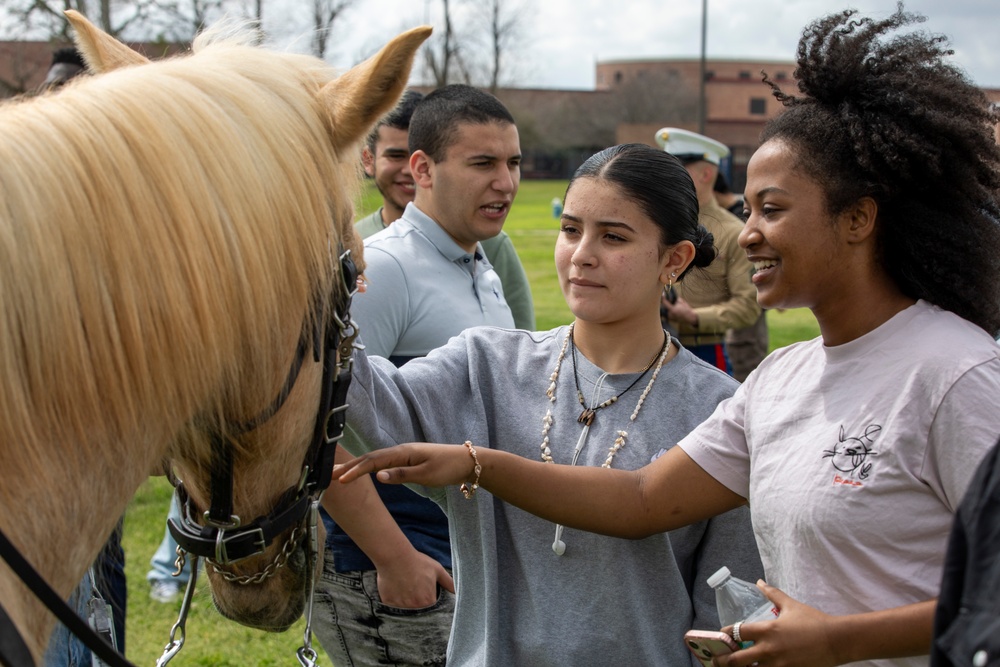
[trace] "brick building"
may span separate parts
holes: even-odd
[[[733,153],[729,167],[733,188],[740,192],[745,184],[746,165],[758,144],[758,137],[766,121],[780,111],[781,105],[773,97],[770,90],[762,81],[762,72],[766,72],[770,79],[789,92],[795,92],[794,70],[796,64],[791,61],[756,61],[707,59],[705,73],[705,134],[729,146]],[[596,68],[596,88],[614,93],[636,81],[672,78],[690,95],[700,97],[700,61],[696,59],[659,59],[655,60],[617,60],[598,62]],[[617,126],[616,142],[638,141],[655,145],[653,138],[655,131],[667,124],[699,132],[699,122],[696,116],[679,122],[667,117],[651,123],[631,123]]]

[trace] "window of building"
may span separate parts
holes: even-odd
[[[750,99],[749,112],[753,115],[764,115],[766,112],[766,99],[756,97]]]
[[[617,71],[614,76],[615,82],[616,84],[620,84],[622,82],[623,78],[623,74],[621,71]]]
[[[709,70],[705,72],[705,80],[707,81],[712,80],[715,76],[715,75],[714,71]]]
[[[781,80],[785,80],[788,78],[787,73],[783,71],[779,71],[776,75],[776,80],[783,81]]]
[[[751,78],[751,73],[748,71],[744,70],[739,72],[739,79],[743,80],[747,80]]]

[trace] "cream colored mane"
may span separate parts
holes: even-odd
[[[195,432],[199,425],[249,419],[266,407],[280,388],[302,330],[341,288],[335,252],[341,242],[360,258],[360,244],[351,227],[358,164],[356,143],[375,119],[393,104],[404,86],[414,51],[430,30],[410,31],[371,62],[339,78],[318,59],[267,51],[231,41],[199,45],[194,55],[148,63],[77,16],[72,18],[89,65],[106,73],[77,79],[58,92],[0,106],[0,432],[0,525],[64,594],[77,582],[138,483],[159,460],[175,453],[178,434]],[[33,547],[63,524],[69,543],[56,555]],[[89,540],[75,539],[87,530],[102,532]],[[5,607],[13,589],[0,583]]]

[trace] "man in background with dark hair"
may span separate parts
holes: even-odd
[[[364,239],[384,229],[402,216],[407,204],[415,200],[415,187],[409,165],[409,127],[411,118],[423,95],[416,91],[411,90],[406,92],[396,108],[377,122],[367,139],[362,154],[362,162],[365,173],[372,178],[383,199],[383,204],[379,209],[355,222],[355,230]],[[484,252],[500,279],[517,328],[535,330],[535,319],[532,295],[526,273],[508,234],[502,230],[496,236],[481,241]]]
[[[79,51],[74,47],[64,47],[56,50],[53,54],[53,59],[45,79],[41,85],[39,90],[46,90],[52,88],[57,88],[76,76],[85,73],[86,65]]]

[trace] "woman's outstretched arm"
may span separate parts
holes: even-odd
[[[481,448],[475,450],[482,470],[478,481],[481,487],[500,499],[545,519],[571,527],[612,536],[637,539],[683,526],[721,513],[745,503],[745,499],[731,491],[703,470],[680,447],[674,447],[654,462],[638,470],[626,471],[593,467],[546,464],[501,451]],[[475,482],[474,462],[468,448],[461,445],[410,443],[368,453],[336,468],[333,477],[344,483],[378,470],[378,480],[388,483],[413,483],[437,487]]]

